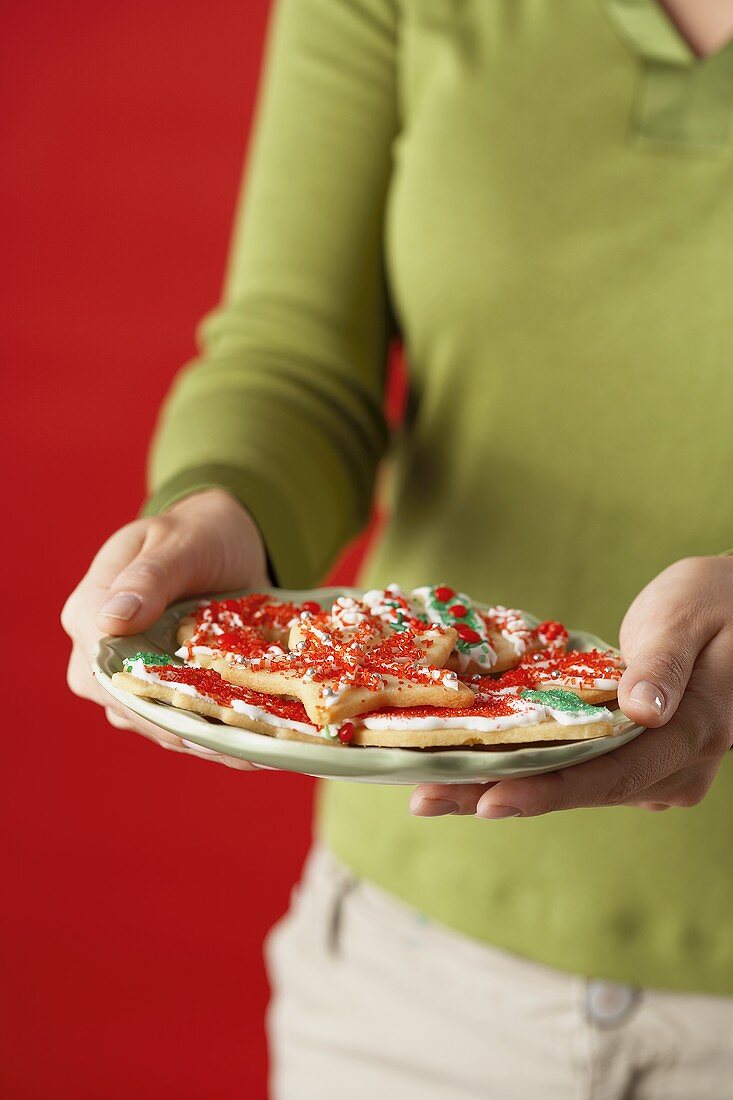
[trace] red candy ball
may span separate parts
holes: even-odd
[[[439,586],[434,590],[435,598],[440,602],[446,602],[454,598],[456,594],[452,588],[445,586]]]
[[[548,621],[539,624],[536,630],[538,636],[548,642],[552,642],[563,638],[568,634],[565,628],[561,623],[554,621]]]
[[[455,617],[461,618],[467,615],[467,609],[465,605],[457,603],[448,608],[449,613]]]
[[[315,614],[319,613],[322,609],[318,603],[314,601],[306,601],[301,605],[303,610]]]
[[[467,643],[473,644],[481,642],[481,637],[478,632],[464,624],[458,624],[455,628],[461,640]]]
[[[354,734],[354,724],[349,721],[343,723],[339,729],[337,734],[339,741],[343,744],[349,744],[353,740]]]

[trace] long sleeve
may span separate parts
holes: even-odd
[[[201,326],[200,355],[179,376],[163,408],[151,453],[149,513],[159,511],[194,490],[215,485],[228,489],[248,508],[260,527],[279,580],[286,587],[308,587],[320,579],[335,555],[366,521],[376,469],[386,443],[382,398],[390,325],[383,266],[384,212],[397,119],[394,61],[395,21],[392,0],[280,0],[273,18],[255,131],[222,304]]]

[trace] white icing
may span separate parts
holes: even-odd
[[[519,726],[530,726],[550,718],[565,726],[587,724],[612,720],[611,712],[606,708],[599,707],[592,713],[564,711],[517,697],[512,703],[515,713],[492,718],[466,713],[442,717],[402,717],[365,715],[355,720],[368,729],[404,731],[415,730],[462,729],[472,732],[495,732]],[[337,739],[338,727],[329,725],[322,727],[290,720],[241,700],[232,699],[230,709],[255,721],[277,728],[287,729],[331,740]],[[129,672],[138,679],[174,688],[177,692],[216,705],[216,701],[200,692],[192,685],[162,679],[154,670],[146,668],[142,659],[129,666]],[[336,698],[324,701],[325,710],[334,705],[348,685],[339,684]],[[516,688],[499,689],[501,695],[516,693]]]
[[[162,680],[160,676],[146,668],[142,659],[138,659],[129,667],[128,671],[137,678],[150,683],[161,684],[168,687],[171,686],[171,682]],[[193,697],[200,695],[192,685],[176,683],[175,688],[183,694]]]
[[[331,612],[331,616],[338,626],[347,631],[352,631],[369,618],[369,614],[362,603],[350,597],[343,596],[338,598],[333,605]]]
[[[319,695],[320,706],[327,712],[335,708],[343,696],[349,689],[350,685],[342,682],[339,682],[334,685],[326,685],[321,688]]]
[[[390,584],[384,589],[375,589],[367,591],[361,598],[362,602],[369,610],[372,615],[389,623],[394,622],[401,608],[395,608],[389,600],[405,601],[409,612],[416,617],[423,614],[422,605],[414,599],[414,594],[408,595],[397,584]]]
[[[247,703],[241,700],[233,699],[231,703],[231,709],[246,716],[251,719],[277,728],[290,729],[295,731],[312,735],[318,735],[323,732],[316,726],[286,719],[262,708]],[[137,679],[175,689],[179,693],[216,705],[216,701],[197,690],[194,686],[174,681],[164,680],[154,672],[146,668],[142,660],[137,660],[129,668],[129,672]],[[333,737],[334,734],[324,732],[323,736]]]
[[[201,617],[201,627],[214,633],[225,633],[221,623],[225,623],[229,629],[237,629],[244,627],[244,621],[239,613],[231,609],[227,609],[219,608],[214,612],[212,604],[206,605]]]
[[[557,688],[566,686],[571,687],[582,687],[586,685],[587,677],[561,672],[557,677],[548,676],[545,680],[540,681],[541,689]],[[599,678],[592,678],[591,684],[594,689],[607,691],[615,691],[618,687],[619,679]],[[593,670],[587,669],[587,675],[591,674]],[[540,664],[539,668],[540,674],[543,670]]]
[[[207,656],[223,656],[226,660],[236,663],[242,663],[246,660],[241,655],[199,644],[193,644],[189,641],[175,651],[175,655],[186,661],[191,661],[194,657]],[[266,650],[267,655],[272,657],[284,655],[285,651],[278,644],[274,643]]]
[[[278,728],[291,729],[295,731],[312,735],[317,735],[321,732],[317,726],[286,719],[261,708],[237,699],[231,699],[231,709],[253,720]]]
[[[531,632],[521,611],[517,609],[508,609],[502,605],[495,605],[487,614],[491,617],[498,617],[506,620],[505,625],[500,630],[501,635],[507,640],[512,647],[516,655],[520,657],[526,652]]]
[[[360,721],[366,728],[378,730],[417,730],[464,729],[473,732],[493,732],[519,726],[530,726],[551,718],[563,725],[581,725],[612,720],[612,714],[605,708],[598,708],[594,713],[572,712],[563,711],[517,697],[514,703],[515,713],[494,717],[471,715],[469,707],[465,713],[442,717],[423,716],[414,718],[389,716],[363,716]],[[507,689],[499,694],[507,694],[516,689]]]
[[[592,724],[596,722],[607,721],[612,721],[612,714],[607,708],[599,707],[595,713],[581,712],[570,712],[553,708],[550,706],[546,706],[547,715],[556,720],[559,724],[566,725],[573,725]]]
[[[458,661],[459,669],[462,673],[470,664],[488,672],[497,662],[497,653],[490,644],[484,621],[477,611],[471,599],[464,593],[460,592],[455,595],[455,603],[463,604],[472,614],[473,627],[481,638],[481,644],[477,644],[466,651],[458,647],[454,648],[453,655]],[[423,586],[412,590],[411,599],[419,603],[421,613],[427,617],[430,622],[446,627],[453,627],[454,623],[438,609],[431,605],[434,598],[434,590],[432,586]]]
[[[464,712],[445,717],[417,717],[367,714],[353,720],[367,728],[389,730],[464,729],[477,732],[490,732],[552,720],[567,726],[613,721],[608,708],[572,712],[521,698],[517,687],[497,688],[492,694],[511,695],[512,714],[492,718]],[[375,619],[398,630],[404,613],[442,629],[456,625],[451,615],[436,606],[434,586],[423,586],[406,593],[397,585],[392,583],[384,589],[371,589],[359,600],[344,595],[336,599],[331,610],[331,621],[347,642],[345,657],[351,671],[345,674],[347,681],[360,663],[360,653],[355,652],[349,637],[361,623]],[[465,593],[456,593],[454,600],[469,609],[470,627],[478,632],[482,641],[453,650],[460,672],[473,665],[490,672],[498,658],[488,639],[500,633],[519,658],[525,654],[533,634],[521,611],[496,605],[483,616]],[[245,626],[238,612],[220,610],[215,613],[206,605],[195,635],[175,653],[193,665],[196,657],[211,657],[222,653],[228,660],[257,667],[269,658],[288,660],[285,649],[274,643],[269,646],[265,658],[245,658],[217,649],[217,638],[228,630]],[[319,726],[292,721],[241,700],[231,699],[231,709],[253,720],[275,728],[287,729],[332,740],[338,737],[338,725]],[[598,690],[615,691],[619,679],[593,675],[596,670],[578,662],[566,673],[553,678],[551,660],[533,667],[538,674],[548,673],[540,688],[575,687],[590,683]],[[147,669],[140,659],[127,670],[138,679],[171,687],[177,692],[213,704],[217,703],[191,685],[161,678],[153,668]],[[455,671],[426,667],[421,660],[414,666],[421,674],[417,682],[438,683],[457,692],[461,684]],[[320,702],[326,713],[335,708],[352,685],[344,680],[321,687]],[[304,627],[328,647],[334,647],[335,635],[312,622],[312,616],[305,612],[301,617]],[[422,634],[423,641],[430,644],[441,631],[430,628]]]
[[[439,718],[427,717],[409,718],[403,717],[363,716],[361,722],[366,728],[378,730],[406,730],[463,729],[474,732],[498,731],[518,726],[537,724],[545,718],[544,706],[530,705],[513,714],[490,718],[483,716],[454,716]]]

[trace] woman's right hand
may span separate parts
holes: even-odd
[[[254,767],[246,762],[185,743],[182,739],[146,721],[108,695],[92,676],[92,659],[100,635],[134,635],[154,623],[174,600],[201,593],[270,586],[264,545],[256,524],[236,499],[223,490],[208,489],[182,499],[161,515],[137,519],[114,533],[97,553],[88,570],[66,602],[61,615],[62,626],[73,642],[68,671],[68,685],[76,695],[102,705],[111,724],[119,728],[131,729],[169,749],[212,759],[242,770]]]

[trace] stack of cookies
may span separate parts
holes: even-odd
[[[259,733],[285,738],[355,746],[384,746],[429,749],[579,740],[608,736],[613,732],[612,713],[603,704],[614,699],[624,666],[614,650],[568,651],[568,631],[556,621],[532,626],[522,612],[500,606],[487,608],[445,585],[427,586],[407,592],[392,584],[385,589],[337,598],[328,608],[313,600],[295,603],[264,593],[201,603],[195,614],[180,622],[176,657],[142,652],[127,660],[113,681],[124,690]]]

